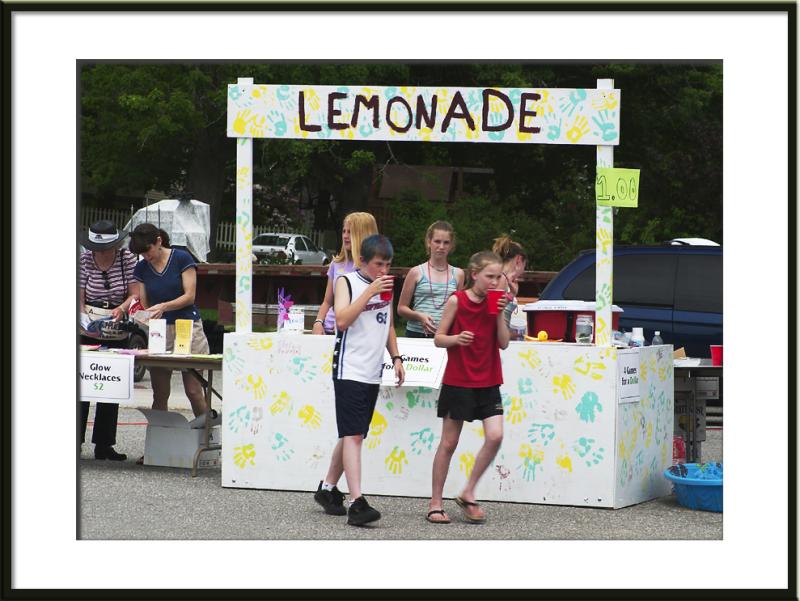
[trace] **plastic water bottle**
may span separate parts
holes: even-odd
[[[651,345],[663,345],[663,341],[660,335],[660,331],[655,331],[655,334],[652,340]]]

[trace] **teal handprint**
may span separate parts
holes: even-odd
[[[599,131],[592,132],[596,135],[601,136],[603,141],[612,141],[618,138],[619,134],[616,130],[616,125],[609,119],[613,119],[616,115],[615,111],[610,113],[608,110],[603,110],[598,113],[596,117],[592,117],[592,119],[597,126]]]
[[[286,120],[284,114],[275,110],[274,110],[269,113],[268,118],[273,127],[276,136],[282,137],[286,134],[287,128]]]
[[[473,90],[467,95],[466,102],[468,109],[472,112],[476,112],[480,109],[482,100],[481,99],[481,94],[477,90]]]
[[[235,102],[241,97],[242,93],[240,89],[237,85],[229,86],[229,98]]]
[[[600,447],[594,451],[593,447],[595,439],[582,437],[573,445],[573,448],[584,461],[589,468],[597,464],[604,458],[604,448]]]
[[[597,293],[597,303],[596,310],[599,311],[608,306],[611,302],[611,288],[608,283],[604,283],[600,288]]]
[[[595,407],[598,412],[602,412],[602,406],[599,402],[599,397],[595,392],[589,391],[584,394],[581,400],[575,408],[581,420],[587,422],[595,422]]]
[[[435,439],[435,435],[431,428],[425,428],[419,431],[411,433],[412,440],[411,445],[411,451],[420,456],[424,450],[431,451],[433,443]]]
[[[249,409],[244,405],[229,414],[228,425],[230,431],[237,433],[243,428],[247,428],[250,422],[251,415]]]
[[[419,404],[422,407],[426,407],[428,408],[433,406],[433,401],[420,395],[429,393],[433,390],[429,388],[418,387],[415,391],[410,391],[406,393],[406,397],[409,409],[414,407]]]
[[[294,450],[287,446],[289,441],[285,436],[280,433],[275,433],[273,437],[274,442],[271,446],[276,456],[279,461],[288,461],[294,453]]]
[[[506,120],[505,116],[499,112],[492,112],[489,116],[489,124],[494,126],[498,125],[502,123]],[[502,130],[500,131],[495,131],[489,132],[489,138],[495,141],[499,141],[503,139],[506,134],[506,130]]]
[[[359,128],[359,133],[362,137],[366,138],[372,135],[375,131],[371,121],[365,121]]]
[[[320,125],[321,129],[316,133],[317,137],[322,139],[326,139],[330,138],[331,134],[331,130],[326,123]]]
[[[521,378],[518,380],[519,394],[524,395],[533,393],[533,383],[531,378],[527,377],[525,378]]]
[[[544,446],[546,446],[554,439],[555,435],[554,424],[543,424],[533,423],[528,431],[529,440],[533,443],[540,443]]]
[[[553,112],[554,113],[548,113],[545,117],[545,122],[547,126],[547,136],[548,140],[553,141],[557,140],[561,137],[562,118]]]
[[[562,98],[560,102],[560,107],[562,111],[566,113],[568,117],[572,116],[576,109],[579,109],[580,105],[586,100],[587,94],[585,89],[576,89],[569,94],[567,98]]]
[[[224,350],[223,358],[223,362],[226,367],[230,369],[232,373],[238,374],[242,373],[245,363],[243,359],[239,357],[233,347],[229,347]]]
[[[291,88],[287,85],[282,85],[277,88],[276,92],[276,96],[282,109],[294,109],[296,105],[295,98],[291,93]]]
[[[391,87],[386,88],[384,92],[384,95],[387,100],[391,99],[393,97],[398,95],[397,87],[393,86],[389,86]]]
[[[312,365],[306,366],[306,363],[310,360],[310,356],[303,357],[294,357],[292,360],[290,370],[295,376],[299,376],[302,382],[306,383],[314,380],[317,376],[316,366]]]
[[[251,286],[251,275],[243,275],[239,277],[238,284],[238,290],[240,293],[250,290]]]

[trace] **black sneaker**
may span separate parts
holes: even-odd
[[[350,505],[348,512],[348,517],[347,524],[358,526],[375,521],[381,518],[380,512],[370,506],[364,496],[361,496],[353,501]]]
[[[322,482],[321,480],[318,489],[314,495],[314,499],[318,504],[322,506],[326,513],[332,515],[345,515],[347,511],[344,506],[344,494],[335,487],[330,491],[322,489]]]

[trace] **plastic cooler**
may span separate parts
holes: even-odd
[[[525,305],[521,308],[527,313],[528,331],[529,335],[535,337],[539,331],[546,331],[549,339],[561,339],[565,342],[575,342],[576,322],[578,317],[582,315],[591,316],[594,320],[593,343],[597,325],[595,315],[595,301],[551,301],[543,300]],[[612,329],[618,329],[619,317],[623,310],[616,305],[612,305]]]

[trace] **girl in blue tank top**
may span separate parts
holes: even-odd
[[[455,233],[451,224],[444,221],[436,221],[428,227],[425,239],[426,248],[429,256],[428,261],[410,269],[406,277],[398,302],[398,314],[407,320],[406,336],[413,338],[432,338],[436,331],[446,302],[450,295],[464,285],[464,271],[448,264],[448,256],[455,246]]]

